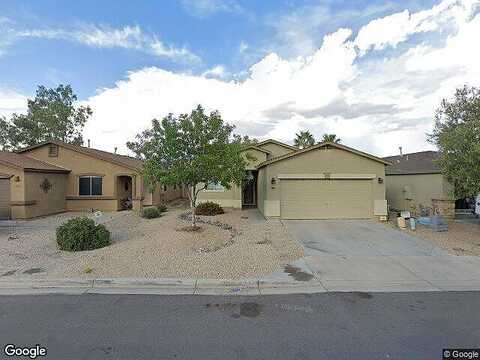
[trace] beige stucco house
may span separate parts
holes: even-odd
[[[435,161],[438,157],[438,152],[434,151],[425,151],[386,157],[384,159],[392,164],[386,168],[386,191],[388,203],[391,209],[396,210],[405,210],[420,213],[422,209],[438,209],[439,212],[448,217],[453,217],[455,214],[455,199],[452,193],[453,187],[444,177]]]
[[[65,211],[87,211],[91,210],[116,211],[131,207],[137,211],[144,206],[155,205],[183,196],[181,187],[158,185],[153,189],[146,185],[139,173],[142,167],[142,161],[131,157],[86,147],[72,145],[57,141],[49,141],[22,150],[17,153],[0,153],[0,189],[0,216],[4,218],[30,218]]]
[[[246,169],[248,177],[241,186],[234,186],[228,190],[217,184],[208,184],[207,189],[199,193],[199,202],[213,201],[227,207],[241,208],[246,207],[257,207],[264,216],[286,219],[312,219],[373,218],[387,215],[387,205],[385,195],[385,166],[389,164],[387,161],[371,155],[342,145],[331,143],[323,143],[301,150],[274,140],[268,140],[245,148],[244,153],[248,163]]]

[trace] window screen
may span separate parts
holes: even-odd
[[[91,188],[92,190],[91,195],[102,195],[102,178],[100,177],[92,177],[91,180],[92,184]]]
[[[79,180],[79,195],[90,195],[90,177],[81,177]]]
[[[79,180],[79,195],[87,196],[94,195],[102,195],[102,178],[97,176],[86,176],[84,177],[80,177]]]

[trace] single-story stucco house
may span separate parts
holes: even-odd
[[[247,207],[257,207],[264,216],[286,219],[369,219],[387,215],[387,204],[385,196],[385,167],[389,162],[375,156],[335,143],[321,143],[302,150],[275,140],[267,140],[245,148],[244,153],[248,163],[246,168],[247,178],[241,186],[234,186],[228,190],[217,184],[208,184],[206,189],[199,193],[199,202],[212,201],[226,207],[242,208]]]
[[[91,210],[116,211],[131,207],[137,211],[144,206],[156,205],[182,196],[182,188],[178,186],[157,186],[153,189],[146,185],[139,173],[142,167],[142,161],[131,157],[86,147],[73,145],[57,141],[50,141],[22,149],[16,153],[0,152],[0,210],[0,218],[29,218],[67,211],[87,211]]]
[[[386,191],[389,207],[394,210],[405,210],[420,214],[423,209],[436,209],[436,212],[448,217],[454,217],[455,213],[455,199],[452,192],[452,186],[442,174],[440,169],[435,161],[438,157],[439,153],[435,151],[424,151],[419,152],[386,157],[384,159],[392,164],[386,168]]]

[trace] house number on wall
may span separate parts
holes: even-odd
[[[52,187],[52,185],[46,177],[40,185],[40,188],[45,192],[43,193],[48,193]]]

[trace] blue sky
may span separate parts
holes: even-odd
[[[288,142],[293,132],[308,128],[319,138],[324,131],[336,131],[348,144],[379,154],[392,153],[399,144],[412,150],[428,147],[424,134],[430,127],[435,103],[466,82],[476,84],[480,80],[473,64],[479,53],[478,44],[464,44],[478,28],[478,1],[312,1],[171,0],[155,1],[37,1],[3,0],[0,5],[0,113],[8,116],[14,111],[22,111],[26,98],[33,95],[37,85],[55,86],[59,83],[70,83],[82,102],[91,105],[95,115],[85,129],[92,137],[100,131],[108,140],[99,144],[106,148],[123,143],[147,126],[152,117],[160,117],[171,111],[176,113],[187,111],[198,101],[210,109],[219,109],[227,120],[237,125],[237,131],[261,138],[275,137]],[[441,59],[440,64],[427,65],[422,58]],[[389,139],[403,137],[393,145]],[[377,140],[381,134],[388,140]],[[134,116],[135,126],[130,125]]]

